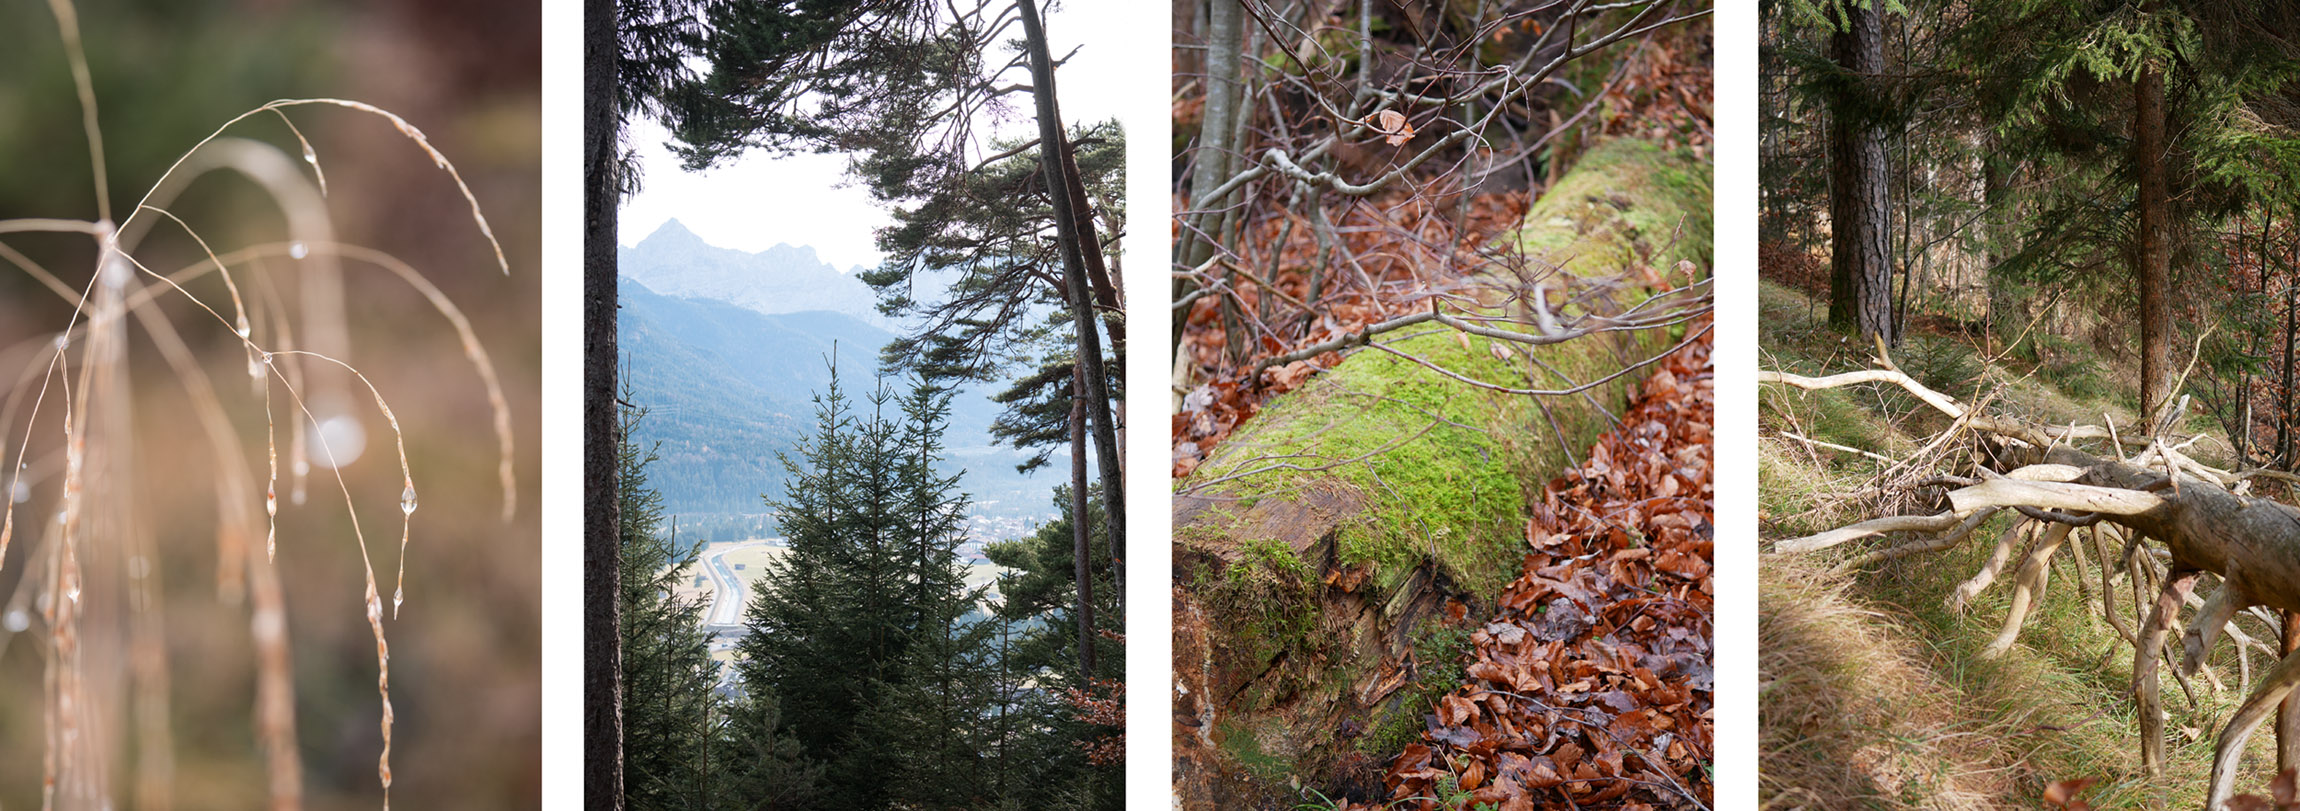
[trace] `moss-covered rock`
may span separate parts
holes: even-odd
[[[1303,785],[1334,795],[1379,777],[1379,760],[1413,737],[1429,702],[1458,681],[1458,653],[1467,625],[1517,572],[1528,498],[1579,455],[1624,407],[1634,374],[1571,397],[1536,398],[1464,384],[1396,354],[1367,348],[1267,406],[1178,484],[1174,506],[1178,788],[1188,807],[1290,807]],[[1533,207],[1515,239],[1535,261],[1563,269],[1541,282],[1578,311],[1620,311],[1654,293],[1648,287],[1687,260],[1706,276],[1711,241],[1708,167],[1689,156],[1630,140],[1601,143]],[[1557,389],[1595,380],[1667,348],[1682,332],[1602,333],[1539,347],[1439,329],[1388,346],[1462,376],[1505,387]],[[1488,315],[1524,305],[1521,279],[1484,279],[1477,291]]]

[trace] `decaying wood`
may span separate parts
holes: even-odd
[[[2151,779],[2163,776],[2163,722],[2157,665],[2183,605],[2198,600],[2191,592],[2208,572],[2220,578],[2181,637],[2181,654],[2172,675],[2181,680],[2198,671],[2223,630],[2242,649],[2261,646],[2229,624],[2238,613],[2262,606],[2290,616],[2300,612],[2300,508],[2244,494],[2240,483],[2260,472],[2231,473],[2202,464],[2182,452],[2188,444],[2165,436],[2170,417],[2144,431],[2118,431],[2114,424],[2043,426],[2004,416],[1982,414],[1892,368],[1888,359],[1881,368],[1820,377],[1760,371],[1760,379],[1809,390],[1863,383],[1896,384],[1954,421],[1949,431],[1995,437],[1990,462],[1972,476],[1935,477],[1926,484],[1947,487],[1948,510],[1932,515],[1885,516],[1773,545],[1775,554],[1805,554],[1867,537],[1899,533],[1942,533],[1983,514],[2011,508],[2031,519],[2004,532],[1983,570],[1957,588],[1947,602],[1959,610],[1995,580],[2028,526],[2041,523],[2046,529],[2021,559],[2008,617],[1983,656],[1997,656],[2010,648],[2050,576],[2050,561],[2075,526],[2116,525],[2129,535],[2124,559],[2138,589],[2141,577],[2156,565],[2137,566],[2134,556],[2144,538],[2163,546],[2167,569],[2136,637],[2124,628],[2112,608],[2107,549],[2101,546],[2102,596],[2110,623],[2134,645],[2132,694],[2139,706],[2142,759]],[[2300,653],[2288,653],[2260,680],[2222,731],[2217,743],[2207,809],[2218,808],[2229,796],[2244,741],[2300,683]],[[2070,443],[2094,438],[2107,440],[2112,456],[2096,457]],[[1947,549],[1936,540],[1912,542],[1886,551]],[[2240,661],[2249,683],[2250,659]]]

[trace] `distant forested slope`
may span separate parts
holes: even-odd
[[[783,470],[774,457],[807,431],[813,417],[812,396],[831,379],[827,361],[836,343],[841,380],[859,406],[875,384],[879,348],[894,336],[843,313],[815,311],[771,315],[713,299],[664,297],[629,277],[622,278],[619,340],[627,375],[638,404],[650,411],[637,433],[640,441],[655,445],[661,459],[649,468],[650,483],[661,489],[671,513],[757,513],[765,510],[761,494],[780,495]],[[1023,477],[1012,470],[1024,455],[1009,448],[990,446],[986,430],[999,408],[986,397],[1000,385],[963,389],[954,401],[951,428],[945,439],[954,463],[968,471],[961,487],[981,502],[996,501],[982,512],[1028,514],[1042,512],[1055,476]]]

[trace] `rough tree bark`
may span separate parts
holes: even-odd
[[[2300,699],[2288,697],[2281,704],[2277,724],[2278,758],[2276,767],[2279,772],[2300,767]],[[2300,612],[2286,612],[2283,616],[2280,651],[2287,658],[2300,649]]]
[[[623,808],[620,617],[618,596],[620,560],[615,410],[617,287],[616,227],[619,196],[615,173],[618,123],[616,0],[585,0],[584,151],[585,181],[584,292],[584,534],[583,538],[585,654],[584,673],[585,805],[596,810]]]
[[[2168,183],[2164,160],[2166,146],[2163,74],[2160,67],[2152,64],[2144,67],[2135,83],[2135,108],[2131,160],[2138,178],[2137,219],[2133,257],[2140,309],[2142,413],[2153,419],[2172,396],[2172,381],[2169,286],[2170,263],[2168,199]]]
[[[1193,164],[1191,209],[1197,212],[1190,228],[1178,236],[1180,265],[1194,268],[1214,257],[1222,230],[1224,205],[1210,194],[1231,177],[1235,148],[1230,138],[1241,89],[1238,74],[1243,55],[1244,14],[1241,0],[1209,0],[1205,55],[1205,102]],[[1179,341],[1184,332],[1185,309],[1173,314],[1172,340]],[[1176,279],[1174,292],[1177,301],[1188,292],[1186,281]]]
[[[1889,165],[1886,154],[1884,129],[1867,110],[1874,105],[1877,77],[1884,72],[1882,3],[1843,2],[1840,8],[1847,25],[1831,36],[1831,50],[1840,70],[1848,74],[1831,106],[1829,119],[1832,276],[1830,323],[1835,328],[1858,332],[1865,341],[1881,337],[1887,345],[1897,345],[1891,297]]]

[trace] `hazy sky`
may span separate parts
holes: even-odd
[[[621,244],[634,245],[673,217],[712,245],[756,252],[780,243],[812,246],[825,261],[841,269],[875,264],[881,258],[873,242],[873,230],[888,220],[860,187],[844,187],[845,155],[803,155],[779,158],[758,154],[704,173],[686,173],[663,145],[668,133],[652,121],[634,122],[632,143],[637,147],[645,170],[642,192],[626,202],[619,219]],[[1120,85],[1120,50],[1109,45],[1112,38],[1122,37],[1129,4],[1074,0],[1048,17],[1051,52],[1057,59],[1085,40],[1097,41],[1081,50],[1056,74],[1063,118],[1071,122],[1093,121],[1118,115],[1117,93],[1095,91]],[[1003,123],[1000,134],[1014,134],[1035,127],[1028,95],[1008,96],[1018,120]]]

